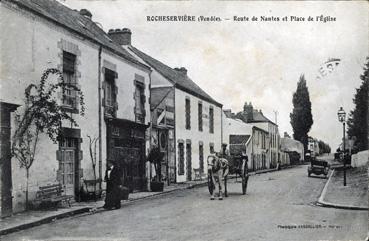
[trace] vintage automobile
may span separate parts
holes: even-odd
[[[329,169],[330,167],[327,161],[320,161],[315,159],[311,159],[311,164],[312,165],[308,166],[308,177],[312,176],[311,175],[311,174],[320,175],[324,175],[326,179],[329,171]]]

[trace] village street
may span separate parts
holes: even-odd
[[[239,240],[364,240],[368,225],[367,211],[346,210],[320,207],[314,205],[324,186],[326,179],[307,177],[306,165],[280,171],[251,176],[249,180],[248,192],[246,196],[241,195],[241,184],[231,180],[229,184],[230,196],[222,201],[217,200],[211,201],[206,187],[198,188],[175,192],[161,197],[136,202],[130,205],[124,206],[119,210],[106,211],[92,215],[86,215],[65,219],[2,237],[2,240],[107,240]]]

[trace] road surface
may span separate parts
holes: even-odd
[[[232,179],[229,183],[229,197],[221,201],[217,200],[211,201],[206,187],[174,192],[157,198],[140,201],[123,207],[119,210],[107,211],[91,215],[85,215],[59,220],[55,222],[1,237],[1,240],[146,240],[294,240],[363,240],[366,236],[368,229],[368,212],[326,208],[314,205],[323,189],[326,179],[307,177],[307,165],[249,177],[248,195],[241,195],[241,184]]]

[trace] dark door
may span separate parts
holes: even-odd
[[[115,161],[119,165],[122,170],[123,185],[127,186],[131,192],[135,190],[143,191],[146,187],[145,168],[145,129],[130,123],[116,121],[108,125],[107,145],[108,151],[108,159]]]
[[[192,151],[191,149],[191,145],[192,144],[188,143],[186,145],[186,158],[187,174],[187,180],[190,181],[192,180],[192,159],[191,155]]]
[[[0,174],[1,212],[1,217],[6,217],[12,215],[12,192],[11,194],[12,186],[12,182],[11,153],[11,145],[10,141],[11,133],[11,117],[10,113],[15,110],[16,106],[6,103],[0,102]]]

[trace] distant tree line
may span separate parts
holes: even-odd
[[[319,154],[330,153],[331,153],[331,148],[328,144],[321,140],[318,140],[319,152]]]
[[[347,120],[348,127],[348,131],[347,131],[349,138],[354,140],[354,145],[353,149],[356,151],[368,150],[368,127],[369,119],[368,121],[369,91],[369,57],[367,57],[366,62],[364,66],[364,71],[362,75],[359,76],[362,81],[361,86],[357,89],[353,99],[354,105],[354,109],[350,111],[348,121]]]

